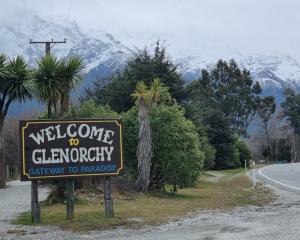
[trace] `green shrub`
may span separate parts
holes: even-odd
[[[111,109],[108,105],[98,105],[92,100],[88,100],[83,102],[80,106],[76,107],[72,107],[69,111],[65,116],[66,119],[69,119],[74,118],[72,119],[81,118],[120,118],[120,115],[112,110]]]
[[[176,186],[185,187],[195,184],[202,170],[204,159],[204,154],[200,149],[201,144],[197,133],[194,124],[185,118],[182,109],[178,106],[159,105],[154,107],[151,113],[151,124],[152,134],[153,152],[151,174],[151,184],[162,188],[164,184],[172,184],[176,190]],[[125,131],[125,153],[127,165],[130,168],[135,171],[137,165],[136,154],[136,150],[138,134],[137,108],[134,107],[123,115],[123,119]]]
[[[245,142],[241,141],[242,140],[237,140],[236,145],[236,147],[239,153],[239,158],[241,165],[241,166],[245,166],[245,160],[247,164],[248,167],[251,159],[252,159],[252,155],[251,152]]]

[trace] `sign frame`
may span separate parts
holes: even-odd
[[[81,118],[83,119],[70,119],[62,120],[58,119],[26,120],[19,120],[19,130],[20,142],[21,150],[20,148],[21,170],[21,181],[47,180],[56,179],[82,178],[87,177],[115,176],[122,175],[124,171],[124,161],[123,130],[122,121],[119,119],[106,118],[92,119],[87,119]],[[119,126],[119,140],[120,150],[119,148],[120,154],[120,166],[116,172],[110,173],[95,173],[73,174],[67,174],[47,176],[35,176],[37,177],[30,176],[30,174],[26,172],[26,163],[25,152],[25,131],[30,125],[39,124],[75,124],[104,123],[115,123],[118,128]]]

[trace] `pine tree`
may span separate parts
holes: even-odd
[[[184,98],[184,82],[176,70],[176,66],[168,59],[165,48],[161,46],[158,41],[152,53],[146,48],[137,52],[132,60],[130,60],[124,70],[120,73],[105,80],[101,79],[95,82],[95,84],[91,89],[87,89],[85,99],[91,98],[100,104],[109,104],[114,111],[120,112],[129,110],[134,104],[134,102],[130,95],[135,89],[139,81],[143,81],[148,86],[152,83],[153,79],[158,78],[169,90],[171,97],[177,100],[177,102],[182,102]]]

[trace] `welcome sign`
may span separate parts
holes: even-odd
[[[21,180],[25,181],[30,180],[37,180],[57,178],[62,178],[86,176],[108,176],[120,174],[123,168],[122,126],[119,120],[115,119],[85,119],[81,120],[40,120],[20,121],[19,125],[21,150]]]

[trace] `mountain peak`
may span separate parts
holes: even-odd
[[[29,44],[29,38],[35,41],[43,41],[52,39],[59,40],[67,39],[67,44],[58,44],[53,47],[52,51],[57,57],[68,56],[78,56],[82,57],[87,67],[87,71],[96,72],[102,76],[110,75],[114,71],[121,69],[132,55],[134,47],[141,45],[140,40],[132,36],[125,31],[119,31],[118,38],[110,32],[100,29],[93,29],[85,31],[74,21],[70,21],[66,16],[56,17],[54,22],[36,16],[32,16],[27,18],[16,18],[8,24],[4,25],[0,25],[0,51],[11,57],[22,54],[30,64],[34,66],[36,59],[44,55],[44,46],[41,44]],[[271,55],[257,54],[245,55],[225,45],[216,40],[209,40],[202,35],[203,43],[193,45],[189,48],[195,48],[194,54],[188,54],[181,50],[170,42],[171,39],[165,41],[169,47],[168,51],[171,55],[178,66],[178,71],[188,80],[199,78],[201,69],[206,68],[211,68],[217,61],[220,58],[227,60],[234,58],[241,67],[249,69],[254,79],[259,81],[264,87],[271,86],[278,88],[293,87],[300,86],[300,65],[292,56],[281,54]],[[159,37],[155,34],[147,34],[153,43]],[[127,46],[123,43],[126,42]]]

